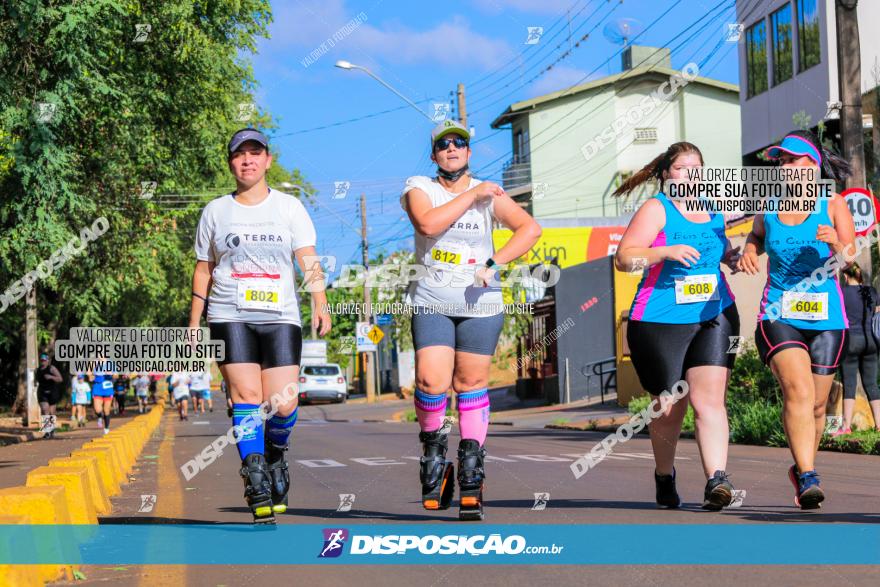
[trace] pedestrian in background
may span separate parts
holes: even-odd
[[[170,377],[169,385],[173,392],[173,397],[177,405],[180,421],[188,420],[188,401],[190,397],[189,378],[186,372],[174,372]]]
[[[116,413],[123,416],[125,412],[125,407],[126,397],[128,393],[130,381],[128,375],[123,373],[121,373],[114,377],[114,395],[116,407]]]
[[[72,389],[72,406],[71,427],[85,427],[87,419],[86,416],[86,406],[91,405],[91,385],[86,379],[84,373],[79,372],[74,379]]]
[[[56,367],[52,365],[48,354],[44,353],[40,355],[40,365],[36,371],[37,385],[37,396],[42,416],[50,416],[48,427],[46,429],[44,438],[49,439],[54,438],[54,421],[56,417],[56,405],[60,401],[61,393],[61,388],[59,385],[64,380]]]
[[[880,430],[880,390],[877,383],[878,357],[878,342],[873,336],[872,320],[880,300],[880,296],[873,286],[865,285],[862,270],[856,262],[842,272],[844,305],[849,323],[849,337],[845,356],[842,362],[840,371],[844,388],[843,411],[843,424],[832,436],[850,435],[854,410],[858,378],[860,376],[873,413],[875,428]]]

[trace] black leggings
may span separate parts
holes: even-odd
[[[877,383],[878,363],[878,349],[871,333],[850,330],[847,351],[841,366],[841,373],[844,389],[844,399],[855,399],[858,378],[857,373],[861,375],[863,385],[869,401],[880,400],[880,390]]]

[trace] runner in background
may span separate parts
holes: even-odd
[[[81,427],[85,427],[86,423],[86,408],[91,402],[90,398],[91,388],[83,373],[78,373],[74,378],[71,397],[72,399],[72,426]]]
[[[190,396],[189,379],[187,373],[183,372],[175,372],[171,374],[170,383],[174,400],[176,402],[180,421],[188,420],[188,404]]]
[[[825,426],[825,410],[834,375],[846,347],[848,323],[835,269],[829,273],[824,266],[831,256],[840,255],[837,268],[847,264],[855,256],[853,219],[844,199],[835,193],[832,199],[820,199],[817,213],[767,213],[756,216],[739,267],[750,275],[759,272],[758,256],[766,251],[768,258],[768,279],[761,302],[755,339],[760,356],[780,382],[783,398],[783,426],[795,464],[789,470],[789,479],[795,488],[795,504],[802,509],[817,509],[825,498],[815,466],[815,458]],[[796,131],[788,134],[779,145],[768,149],[767,154],[783,167],[815,167],[825,178],[842,181],[852,173],[849,164],[824,148],[815,136],[807,131]]]
[[[157,403],[156,396],[158,389],[158,381],[162,379],[162,373],[150,373],[149,378],[149,399],[150,403],[155,404]]]
[[[146,410],[151,380],[147,373],[143,372],[138,375],[134,380],[135,393],[138,404],[138,413],[143,414]]]
[[[207,302],[207,319],[212,339],[225,342],[225,359],[219,367],[229,386],[233,404],[233,416],[246,499],[256,523],[275,523],[274,514],[286,512],[290,480],[285,456],[297,417],[298,380],[302,344],[302,332],[296,285],[295,263],[299,265],[317,308],[312,319],[321,337],[329,333],[331,321],[324,290],[325,281],[315,249],[316,235],[311,218],[298,198],[269,188],[265,176],[272,162],[267,136],[254,129],[242,129],[233,135],[227,147],[227,164],[236,181],[236,192],[211,200],[204,209],[198,224],[195,246],[197,260],[192,280],[192,299],[189,328],[199,328]],[[260,406],[268,401],[274,414],[265,422]]]
[[[496,278],[497,269],[527,253],[541,235],[541,227],[496,184],[477,180],[468,173],[470,133],[464,126],[447,119],[431,132],[432,160],[438,164],[437,177],[416,176],[408,178],[400,200],[415,229],[415,257],[430,270],[427,276],[411,283],[405,301],[413,306],[412,332],[416,355],[415,407],[424,451],[419,465],[423,508],[432,510],[448,508],[453,494],[453,467],[446,460],[450,427],[444,424],[448,390],[451,386],[456,393],[461,438],[458,449],[458,480],[460,491],[460,519],[483,519],[484,445],[489,421],[488,379],[491,362],[504,321],[502,290]],[[495,252],[492,237],[493,220],[512,230],[514,235],[501,249]]]
[[[125,411],[126,397],[129,390],[130,382],[128,374],[124,373],[119,373],[114,378],[114,396],[118,415],[124,415]]]
[[[176,401],[173,397],[173,389],[171,384],[172,374],[170,373],[165,377],[166,383],[166,387],[168,392],[167,395],[166,400],[176,407]]]
[[[101,357],[97,357],[99,362],[96,366],[96,370],[92,374],[92,391],[93,405],[96,415],[98,427],[103,429],[105,435],[110,432],[111,409],[113,398],[113,383],[112,376],[107,369],[111,365]]]
[[[229,394],[229,389],[225,379],[221,380],[221,391],[224,393],[226,402],[227,408],[228,417],[233,418],[233,405],[232,400]]]
[[[40,358],[40,364],[36,371],[37,387],[37,397],[42,416],[47,417],[48,422],[43,426],[45,439],[53,439],[55,430],[57,415],[56,407],[61,397],[61,385],[63,378],[58,370],[51,362],[47,353],[41,353]]]
[[[189,373],[190,383],[190,389],[195,400],[194,410],[203,414],[205,413],[205,402],[210,403],[210,388],[211,376],[210,371],[205,371],[201,372],[193,372]],[[213,411],[212,406],[210,411]]]
[[[649,429],[655,461],[654,475],[657,505],[677,509],[682,502],[677,491],[674,462],[677,444],[689,403],[694,409],[696,437],[706,482],[702,508],[717,511],[730,504],[733,496],[733,487],[726,472],[728,454],[729,428],[725,402],[728,382],[736,354],[728,352],[732,338],[739,336],[739,317],[732,293],[720,268],[722,262],[735,270],[738,249],[731,249],[725,233],[725,221],[721,214],[685,213],[663,193],[666,182],[687,178],[688,169],[703,167],[701,151],[692,143],[680,142],[674,144],[627,180],[614,192],[615,196],[626,195],[647,181],[658,182],[660,193],[642,204],[628,225],[616,252],[615,265],[621,271],[645,269],[628,317],[627,337],[633,364],[643,389],[655,396],[681,388],[684,380],[689,399],[661,407],[663,414],[650,422]]]
[[[845,280],[843,288],[844,305],[849,325],[849,332],[847,348],[840,370],[844,391],[843,396],[843,422],[839,429],[831,435],[835,437],[852,433],[852,420],[855,406],[858,381],[859,375],[871,409],[876,430],[880,430],[880,390],[877,383],[878,363],[878,342],[873,335],[872,320],[880,303],[880,295],[873,286],[864,284],[864,276],[858,264],[854,263],[842,272],[841,279]]]

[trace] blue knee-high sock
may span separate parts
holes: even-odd
[[[237,447],[242,460],[252,453],[264,454],[264,423],[259,404],[233,403],[233,424],[236,428]]]
[[[274,446],[280,448],[287,446],[290,434],[297,420],[298,411],[298,407],[288,416],[273,415],[268,421],[266,433],[268,441]]]

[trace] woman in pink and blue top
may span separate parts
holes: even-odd
[[[761,359],[770,367],[780,384],[783,396],[783,425],[795,463],[789,470],[789,478],[795,489],[795,504],[804,509],[817,509],[824,499],[814,461],[825,425],[825,409],[834,375],[845,348],[848,323],[836,272],[845,263],[831,257],[851,250],[855,237],[853,220],[845,201],[836,194],[830,199],[819,199],[818,212],[772,213],[756,216],[739,267],[748,274],[758,273],[758,255],[766,250],[768,257],[768,278],[762,299],[755,339]],[[840,181],[850,175],[849,164],[824,149],[812,132],[796,131],[788,134],[780,144],[769,149],[767,153],[784,167],[817,167],[824,177]]]
[[[614,264],[622,271],[645,270],[630,312],[627,338],[634,367],[643,387],[654,396],[677,388],[686,392],[695,414],[696,437],[707,482],[702,507],[716,512],[731,503],[733,487],[726,472],[729,430],[725,402],[727,384],[735,357],[730,344],[739,334],[739,319],[733,296],[719,265],[724,262],[733,269],[738,256],[726,237],[724,218],[717,214],[683,212],[663,191],[665,181],[687,179],[687,170],[704,166],[701,151],[692,143],[680,142],[674,144],[620,186],[614,195],[625,195],[647,181],[658,181],[661,191],[642,205],[631,220],[617,250]],[[651,421],[649,427],[655,461],[656,502],[660,507],[677,508],[682,503],[676,489],[674,461],[677,442],[689,402],[662,403],[661,415]]]

